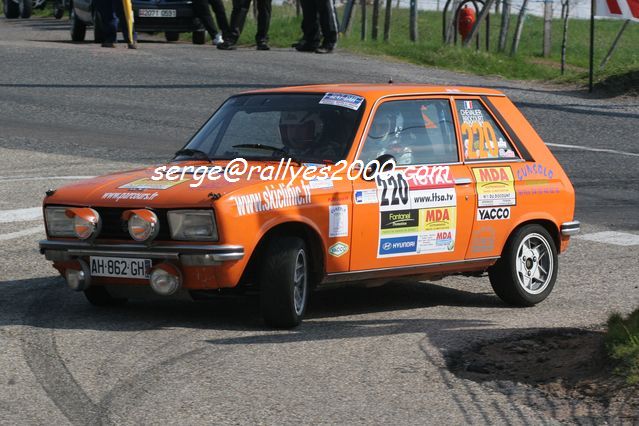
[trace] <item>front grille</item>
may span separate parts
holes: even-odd
[[[102,227],[97,239],[121,240],[134,241],[129,234],[126,221],[122,220],[122,215],[124,211],[132,209],[130,208],[115,208],[93,207],[99,214],[102,220]],[[160,241],[165,240],[171,240],[169,225],[167,217],[167,211],[164,209],[151,209],[157,215],[160,225],[159,233],[155,239]]]

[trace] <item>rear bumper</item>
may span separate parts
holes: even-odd
[[[568,222],[562,223],[560,228],[562,236],[570,236],[578,234],[580,231],[580,222],[578,221],[570,221],[572,222]]]
[[[158,245],[124,244],[92,244],[80,241],[65,241],[43,240],[39,242],[40,252],[50,261],[68,261],[79,257],[92,256],[104,256],[161,259],[178,261],[188,266],[202,266],[215,264],[221,262],[241,260],[244,256],[244,247],[234,245]]]

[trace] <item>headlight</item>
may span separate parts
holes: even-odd
[[[99,233],[101,222],[98,212],[90,208],[74,207],[46,207],[45,212],[48,230],[50,236],[61,237],[76,237],[84,240],[95,236]]]
[[[76,236],[74,228],[74,218],[71,216],[67,216],[66,212],[67,208],[65,207],[45,207],[45,217],[48,233],[51,237],[74,237]]]
[[[195,240],[216,241],[218,237],[217,229],[214,217],[212,211],[200,210],[177,210],[168,212],[168,219],[170,226],[172,238],[176,240]]]
[[[128,230],[131,237],[137,241],[152,241],[158,234],[160,225],[157,216],[152,211],[144,209],[139,210],[130,210],[123,213],[123,218],[128,221]]]

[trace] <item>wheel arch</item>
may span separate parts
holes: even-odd
[[[250,258],[245,269],[240,282],[244,284],[256,282],[255,278],[255,274],[268,244],[271,239],[283,236],[296,236],[303,239],[309,252],[309,256],[311,267],[312,287],[316,286],[321,280],[325,272],[325,250],[324,243],[318,231],[308,224],[300,221],[287,221],[272,226],[267,231],[263,233],[251,254]]]
[[[508,242],[516,231],[527,225],[536,224],[540,225],[548,231],[555,245],[558,254],[560,253],[561,245],[561,237],[559,228],[556,223],[556,222],[548,218],[530,218],[519,223],[511,230],[502,250],[502,253],[505,248]]]

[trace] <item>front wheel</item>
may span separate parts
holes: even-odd
[[[20,15],[20,7],[18,3],[13,0],[4,0],[3,3],[3,10],[4,14],[7,19],[15,19],[19,17]]]
[[[309,261],[305,244],[303,240],[297,237],[282,237],[271,241],[268,246],[259,273],[261,308],[264,320],[268,325],[278,328],[291,328],[300,324],[305,313],[309,294]]]
[[[542,301],[551,293],[556,280],[558,269],[558,257],[554,241],[547,230],[542,225],[530,224],[518,229],[510,237],[505,247],[501,258],[494,266],[489,269],[489,278],[494,291],[506,303],[517,306],[532,306]]]
[[[197,45],[201,45],[205,44],[206,40],[206,32],[204,31],[196,31],[192,33],[192,43]]]

